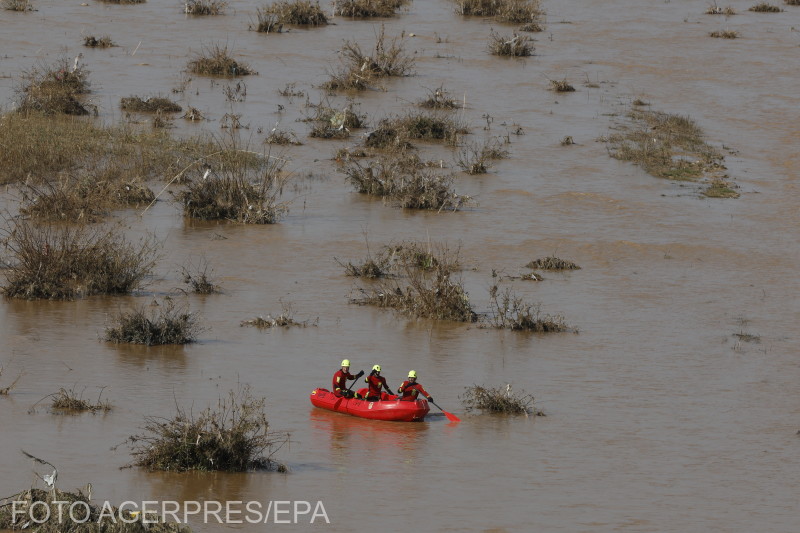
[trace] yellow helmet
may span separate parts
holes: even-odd
[[[410,370],[408,374],[408,378],[417,378],[417,374],[415,370]]]
[[[372,370],[375,371],[380,372],[381,370],[381,366],[376,364],[376,365],[373,366]]]
[[[343,361],[342,359],[341,366],[344,367],[348,367],[350,366],[350,362],[349,359],[344,359]]]

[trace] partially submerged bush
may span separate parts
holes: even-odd
[[[462,107],[461,103],[451,97],[448,91],[441,86],[432,90],[428,90],[428,96],[418,103],[422,107],[432,109],[457,109]]]
[[[295,133],[291,131],[279,129],[276,126],[265,139],[265,144],[278,145],[294,145],[298,146],[303,144],[297,137]]]
[[[492,327],[499,329],[507,329],[515,331],[528,331],[538,333],[563,332],[570,330],[562,316],[554,316],[541,313],[540,305],[534,305],[527,303],[507,289],[498,295],[498,286],[494,285],[490,291],[491,302],[490,300],[491,314],[489,320]]]
[[[280,327],[287,328],[295,326],[304,328],[308,325],[307,321],[300,322],[294,319],[292,304],[282,303],[282,313],[276,317],[272,317],[269,313],[266,318],[261,316],[251,319],[242,321],[239,326],[246,326],[255,327],[259,329],[264,329]]]
[[[457,13],[464,16],[492,17],[499,22],[518,24],[539,23],[545,12],[540,7],[540,0],[455,0]]]
[[[79,296],[88,296],[98,294],[127,294],[137,288],[151,271],[155,263],[156,245],[152,240],[144,240],[137,246],[127,242],[118,230],[98,227],[76,226],[72,227],[38,226],[29,221],[18,220],[12,228],[3,230],[4,236],[3,243],[11,253],[13,261],[6,275],[7,281],[3,289],[6,296],[27,299],[48,299],[69,300]]]
[[[285,163],[283,159],[267,155],[263,157],[248,151],[230,150],[228,159],[219,161],[213,166],[207,166],[203,175],[192,179],[186,184],[185,189],[175,194],[176,199],[183,205],[184,215],[204,220],[227,220],[247,224],[276,224],[288,210],[288,203],[279,201],[284,181],[281,171]]]
[[[174,522],[161,521],[158,515],[133,514],[129,507],[121,509],[110,505],[107,501],[101,505],[92,503],[91,484],[87,484],[86,493],[81,490],[70,492],[56,489],[46,490],[30,488],[6,499],[0,507],[0,530],[26,530],[35,519],[35,528],[30,529],[39,533],[74,533],[88,531],[101,531],[105,533],[191,533],[191,528]],[[128,505],[132,502],[123,502],[123,506]],[[94,501],[99,501],[95,494]],[[68,519],[67,513],[72,513]]]
[[[100,0],[101,2],[115,4],[137,4],[144,3],[147,1],[145,0]]]
[[[446,247],[442,247],[433,260],[429,260],[430,269],[419,268],[419,256],[415,253],[397,254],[398,262],[396,266],[401,280],[381,286],[368,292],[361,288],[361,297],[351,299],[351,303],[391,308],[414,317],[465,322],[475,322],[478,317],[474,311],[461,281],[453,279],[454,265],[458,265],[458,252],[450,252]]]
[[[218,44],[203,49],[193,60],[189,61],[187,68],[190,72],[201,75],[231,77],[250,75],[254,73],[248,65],[236,61],[230,54],[227,47]]]
[[[544,416],[542,412],[534,410],[534,397],[524,392],[514,393],[510,384],[503,388],[491,388],[475,385],[466,388],[465,393],[460,397],[467,411],[480,410],[493,413],[512,414],[535,414],[539,416]]]
[[[784,1],[787,5],[796,6],[800,5],[800,0],[784,0]]]
[[[323,84],[323,88],[330,90],[364,90],[374,84],[377,79],[394,76],[399,77],[411,75],[413,66],[415,61],[413,55],[409,55],[403,48],[403,38],[396,37],[387,43],[384,28],[382,24],[380,32],[376,37],[376,42],[372,55],[366,55],[358,43],[346,41],[340,53],[341,64],[339,69],[331,74],[331,79]]]
[[[145,417],[144,434],[131,436],[128,441],[132,447],[133,465],[152,470],[184,471],[189,470],[242,472],[254,469],[275,469],[286,472],[286,467],[274,461],[272,457],[288,439],[288,434],[271,432],[264,410],[265,399],[253,397],[249,386],[241,386],[238,391],[230,391],[227,397],[219,398],[216,409],[208,408],[197,415],[178,406],[177,413],[173,418],[157,417]]]
[[[534,48],[531,43],[531,39],[527,36],[522,36],[515,33],[511,36],[503,35],[491,30],[488,48],[493,55],[517,57],[532,56]]]
[[[359,193],[381,197],[394,202],[400,207],[417,209],[456,210],[469,201],[468,197],[456,194],[452,188],[453,176],[444,176],[424,167],[416,156],[401,156],[392,159],[387,158],[365,164],[358,161],[350,161],[342,171],[347,175],[347,179]]]
[[[306,26],[320,26],[327,25],[328,21],[327,17],[321,8],[318,1],[312,2],[309,0],[280,0],[270,5],[265,6],[262,12],[265,15],[272,15],[276,23],[280,25],[288,24]]]
[[[712,198],[737,198],[741,195],[736,190],[738,187],[734,184],[722,178],[714,178],[711,182],[702,192],[704,196]]]
[[[131,96],[129,97],[123,97],[120,102],[121,109],[133,112],[152,112],[173,113],[182,111],[181,106],[165,97],[153,96],[145,98],[138,96]]]
[[[735,15],[736,11],[733,7],[729,6],[725,7],[725,8],[717,6],[715,2],[706,9],[705,14],[720,15],[724,15],[728,16]]]
[[[96,48],[106,48],[116,46],[113,42],[110,36],[106,35],[100,37],[90,36],[86,36],[84,39],[84,46]]]
[[[6,387],[0,388],[0,395],[8,395],[9,393],[14,387],[21,378],[23,374],[19,374],[15,379],[10,385]],[[0,366],[0,376],[2,376],[4,370],[2,366]]]
[[[778,6],[773,5],[766,2],[761,2],[754,5],[747,10],[755,12],[781,12],[784,10]]]
[[[58,392],[51,395],[52,399],[51,408],[59,411],[68,411],[79,412],[88,411],[94,413],[100,411],[109,411],[113,408],[108,400],[103,401],[101,399],[104,388],[100,390],[97,400],[93,403],[83,398],[84,389],[80,393],[76,391],[74,387],[69,390],[62,387]]]
[[[410,147],[409,140],[425,140],[432,141],[443,140],[453,145],[458,141],[458,136],[468,133],[467,128],[461,124],[457,120],[445,115],[427,112],[411,112],[404,116],[383,118],[373,131],[368,134],[364,143],[367,148],[385,148],[402,149]]]
[[[104,337],[106,341],[117,343],[126,343],[147,345],[188,344],[196,341],[197,336],[202,329],[199,324],[197,315],[175,305],[172,300],[168,300],[162,305],[158,305],[157,310],[141,308],[118,314],[115,318],[116,326],[106,327]]]
[[[487,173],[492,161],[507,157],[509,151],[504,148],[499,140],[495,138],[487,140],[482,144],[470,143],[462,147],[456,159],[458,165],[465,173],[473,175]]]
[[[524,266],[531,269],[552,270],[575,270],[580,268],[576,263],[553,256],[547,256],[549,257],[540,258],[531,261]]]
[[[30,0],[3,0],[2,5],[3,9],[13,11],[23,12],[28,11],[33,11],[34,8]]]
[[[283,24],[278,21],[278,15],[268,11],[268,5],[263,8],[256,8],[256,23],[249,26],[249,30],[264,33],[280,33],[283,28]]]
[[[574,92],[575,90],[574,86],[569,83],[566,79],[562,80],[550,80],[550,86],[551,90],[558,92]]]
[[[223,0],[185,0],[184,5],[184,13],[192,15],[219,15],[223,14],[228,5],[228,2]]]
[[[80,101],[78,97],[89,92],[88,72],[79,66],[80,54],[71,66],[66,58],[60,60],[53,65],[45,65],[34,67],[22,75],[22,84],[17,90],[20,112],[40,112],[46,114],[87,115],[88,111]]]
[[[220,286],[211,280],[210,267],[206,260],[200,260],[198,264],[185,266],[181,268],[181,273],[184,283],[189,286],[191,292],[199,294],[209,294],[221,292]]]
[[[408,4],[410,0],[337,0],[334,4],[334,14],[338,16],[361,18],[390,17],[395,15],[399,9]]]
[[[734,30],[724,29],[726,30],[716,30],[709,33],[709,36],[712,37],[717,38],[734,39],[739,37],[739,33]]]

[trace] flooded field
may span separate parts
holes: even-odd
[[[98,124],[133,123],[149,130],[153,116],[120,110],[121,98],[165,96],[207,117],[195,122],[174,116],[170,133],[185,138],[203,133],[230,139],[233,114],[244,127],[232,133],[250,150],[261,152],[272,129],[291,131],[304,144],[271,149],[292,173],[280,199],[290,202],[287,217],[267,226],[186,219],[170,194],[183,186],[171,183],[150,209],[117,210],[104,224],[121,222],[131,239],[153,233],[161,244],[159,261],[145,288],[129,296],[56,301],[0,300],[0,390],[23,374],[9,394],[0,396],[0,497],[43,483],[32,473],[47,470],[21,455],[20,448],[58,466],[58,488],[71,491],[90,483],[98,501],[202,501],[323,503],[327,517],[261,525],[189,522],[195,531],[331,530],[416,528],[422,531],[790,531],[796,528],[800,398],[798,271],[800,264],[800,94],[797,90],[797,57],[800,50],[800,7],[779,3],[784,12],[755,13],[747,2],[731,2],[735,16],[709,15],[704,1],[544,1],[544,31],[532,33],[532,57],[502,58],[487,52],[491,30],[511,37],[517,27],[481,17],[461,17],[450,0],[416,0],[392,18],[359,20],[336,16],[325,26],[266,34],[248,30],[263,3],[232,0],[222,16],[187,16],[180,2],[152,0],[142,4],[33,0],[33,12],[0,11],[0,107],[12,113],[24,71],[63,59],[88,71]],[[408,210],[354,191],[334,158],[338,149],[360,147],[382,118],[418,110],[416,103],[443,86],[464,108],[448,112],[469,126],[464,143],[498,139],[510,153],[481,175],[467,175],[456,164],[458,150],[439,142],[415,141],[419,154],[455,172],[454,190],[475,200],[460,211]],[[478,314],[490,313],[490,288],[498,282],[549,314],[560,315],[578,332],[535,334],[406,317],[387,310],[347,303],[371,283],[346,276],[339,262],[358,262],[384,245],[414,240],[460,247],[461,279]],[[124,439],[139,432],[146,416],[172,416],[176,403],[198,413],[241,382],[265,399],[270,428],[292,434],[275,458],[289,466],[289,473],[163,473],[123,467],[132,460]],[[607,142],[635,107],[690,117],[724,158],[725,171],[740,195],[737,199],[706,198],[701,191],[708,184],[655,178],[636,165],[610,157]],[[314,387],[327,386],[343,357],[358,371],[379,363],[395,388],[413,367],[438,404],[463,420],[453,426],[435,407],[423,423],[379,423],[315,409],[307,399]],[[104,342],[104,329],[118,312],[160,301],[168,295],[198,314],[203,329],[196,344],[150,347]],[[387,38],[399,37],[414,60],[413,76],[385,79],[366,91],[326,93],[321,87],[337,67],[345,40],[371,50],[383,26]],[[503,417],[466,412],[459,397],[473,384],[530,392],[546,417]],[[308,118],[320,102],[342,110],[349,102],[368,124],[341,141],[310,138]],[[217,79],[185,72],[188,61],[212,46],[224,46],[259,74]],[[101,389],[114,408],[105,414],[56,415],[40,399],[65,387],[95,399]],[[206,260],[222,294],[186,295],[180,268]],[[576,262],[581,270],[542,273],[542,282],[518,280],[530,260],[553,255]],[[286,305],[306,327],[261,329],[239,326],[244,319],[279,314]],[[0,189],[5,225],[19,211],[19,184]],[[109,35],[117,47],[84,48],[85,37]],[[571,82],[575,92],[551,91],[551,79]],[[710,31],[736,30],[736,39],[711,38]],[[173,176],[147,184],[158,194]]]

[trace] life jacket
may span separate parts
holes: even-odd
[[[385,378],[372,373],[364,379],[368,385],[368,390],[367,397],[380,397],[382,386],[387,392],[387,393],[391,394],[391,390],[388,385]]]
[[[336,396],[341,396],[343,391],[347,389],[346,385],[346,381],[355,379],[355,376],[351,375],[349,372],[345,372],[341,369],[334,374],[332,382],[332,390]]]
[[[420,384],[416,382],[412,384],[408,379],[401,384],[399,390],[402,395],[401,401],[415,401],[420,393],[428,399],[429,395]]]

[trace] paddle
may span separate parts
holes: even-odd
[[[455,415],[446,411],[443,409],[437,404],[431,400],[428,400],[432,403],[440,410],[443,412],[443,413],[448,419],[449,420],[453,422],[458,422],[462,421]]]
[[[350,391],[352,387],[364,373],[363,370],[356,375],[354,380],[346,390],[346,393]],[[343,399],[345,399],[345,396],[341,396],[334,405],[333,409],[336,410],[339,406]]]

